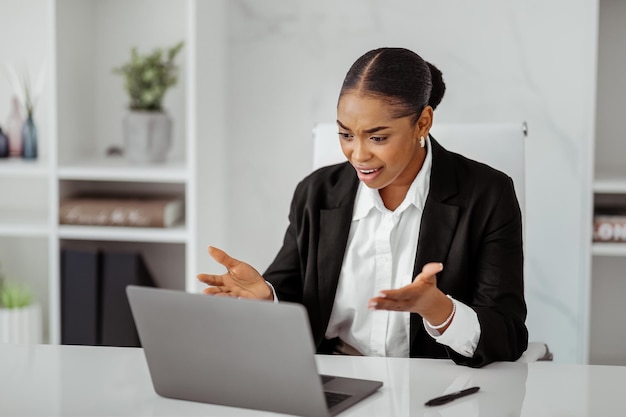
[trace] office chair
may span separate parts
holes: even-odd
[[[507,174],[512,178],[522,214],[525,219],[525,138],[528,133],[526,122],[519,124],[471,124],[467,123],[451,124],[434,124],[430,133],[443,147],[450,151],[459,153],[469,158],[486,164]],[[341,150],[337,133],[337,127],[335,123],[319,123],[313,127],[313,169],[328,165],[342,162],[346,160]],[[540,342],[530,342],[527,349],[518,362],[551,361],[553,356],[546,343]]]

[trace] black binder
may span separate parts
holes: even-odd
[[[103,255],[102,272],[102,289],[101,300],[102,304],[101,315],[101,337],[100,344],[108,346],[140,347],[140,343],[126,294],[126,285],[154,286],[155,285],[140,253],[104,251]]]
[[[100,278],[101,256],[100,252],[96,250],[84,250],[62,249],[61,254],[61,344],[96,345],[100,342],[99,314],[100,310]]]

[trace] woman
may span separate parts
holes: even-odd
[[[499,171],[445,150],[428,134],[433,122],[433,112],[446,92],[441,72],[412,51],[400,48],[383,48],[367,52],[354,63],[346,75],[338,100],[337,119],[340,144],[348,162],[319,169],[299,183],[293,196],[283,247],[262,277],[254,268],[211,246],[208,253],[229,270],[223,275],[199,274],[198,279],[212,286],[204,289],[205,294],[297,302],[306,306],[318,352],[410,357],[450,358],[459,364],[478,367],[497,360],[517,360],[527,347],[526,308],[523,291],[523,264],[521,215],[511,179]]]

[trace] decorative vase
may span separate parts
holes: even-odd
[[[38,140],[37,133],[37,128],[33,120],[32,115],[29,115],[25,121],[23,125],[22,132],[22,157],[25,159],[37,159],[37,144]]]
[[[171,146],[172,128],[173,123],[171,117],[166,112],[157,112],[132,110],[128,112],[123,121],[125,152],[130,162],[139,164],[164,163]]]
[[[33,344],[37,344],[42,342],[42,329],[41,308],[39,304],[32,304],[28,306],[19,308],[0,308],[0,343]]]
[[[0,158],[5,158],[9,156],[9,140],[7,136],[4,133],[0,127]]]
[[[20,104],[18,98],[13,96],[11,112],[7,121],[6,127],[6,131],[9,141],[9,155],[12,157],[18,157],[22,155],[22,127],[24,120],[20,111]]]

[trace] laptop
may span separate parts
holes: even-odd
[[[127,293],[135,323],[145,355],[154,388],[157,394],[164,397],[305,416],[333,416],[362,400],[382,386],[382,382],[318,374],[314,357],[315,351],[306,309],[300,304],[210,296],[160,288],[128,286]]]

